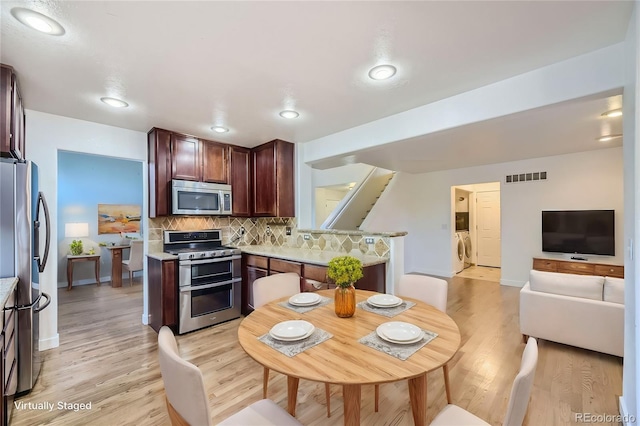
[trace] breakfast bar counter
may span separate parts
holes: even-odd
[[[269,257],[273,257],[287,260],[297,262],[326,266],[331,259],[337,256],[349,255],[358,258],[362,263],[364,267],[380,264],[388,263],[388,258],[360,254],[351,252],[351,253],[338,252],[291,247],[263,245],[251,245],[249,246],[240,246],[239,248],[243,253]]]

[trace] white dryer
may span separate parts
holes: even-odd
[[[469,231],[461,231],[459,232],[464,248],[464,268],[467,268],[471,266],[472,252],[472,244],[470,236]]]
[[[457,273],[461,272],[464,268],[465,251],[464,250],[464,242],[461,233],[457,232],[456,231],[454,241],[454,271]]]

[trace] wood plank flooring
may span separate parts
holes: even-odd
[[[29,409],[13,410],[12,425],[167,425],[168,419],[164,403],[163,387],[157,361],[157,335],[151,328],[140,324],[142,308],[142,288],[139,281],[132,287],[112,288],[108,285],[74,287],[73,291],[59,290],[60,347],[44,352],[44,365],[39,379],[33,391],[17,401],[35,404],[49,402],[56,406],[52,411]],[[450,377],[454,402],[492,424],[502,424],[512,383],[518,369],[523,348],[518,322],[519,289],[480,280],[456,277],[450,280],[448,312],[458,324],[462,337],[461,348],[450,364]],[[622,388],[622,362],[620,358],[540,340],[540,354],[532,396],[525,424],[530,426],[576,424],[574,413],[617,414],[617,400]],[[178,337],[182,356],[202,368],[215,423],[262,397],[262,368],[246,355],[237,342],[238,319],[224,324]],[[363,388],[361,418],[362,425],[413,425],[406,381],[380,386],[380,413],[374,413],[373,386]],[[331,386],[332,417],[327,419],[323,384],[301,380],[296,417],[305,425],[342,425],[342,392],[339,386]],[[442,369],[428,374],[428,422],[446,405]],[[272,372],[268,396],[281,406],[286,408],[286,381],[283,375]],[[58,401],[70,403],[91,403],[91,410],[57,410]]]

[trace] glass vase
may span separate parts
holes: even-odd
[[[355,312],[356,304],[356,293],[355,288],[352,284],[348,287],[337,287],[335,290],[335,297],[334,301],[335,307],[335,312],[337,316],[343,318],[347,318],[353,316]]]

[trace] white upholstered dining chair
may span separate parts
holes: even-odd
[[[534,380],[538,357],[538,350],[536,338],[529,337],[523,353],[520,370],[515,379],[512,387],[506,415],[503,422],[503,426],[521,426],[525,417]],[[457,425],[480,426],[488,426],[489,424],[471,413],[455,405],[449,404],[437,415],[430,426],[453,426]]]
[[[280,273],[256,279],[253,284],[253,296],[254,308],[258,308],[274,300],[287,296],[292,296],[300,292],[300,276],[296,273]],[[263,379],[263,398],[267,398],[267,393],[270,370],[264,366]],[[330,385],[325,383],[325,392],[327,403],[327,416],[330,417]]]
[[[213,425],[207,394],[205,389],[203,376],[199,368],[180,357],[176,340],[171,330],[164,325],[159,331],[158,342],[159,361],[161,374],[165,389],[165,398],[170,421],[173,426],[203,425]],[[252,404],[218,424],[227,426],[234,425],[240,426],[253,425],[296,426],[301,424],[271,400],[263,399]]]
[[[448,291],[448,284],[445,280],[433,277],[422,275],[404,274],[399,280],[396,291],[397,296],[413,298],[424,302],[435,307],[442,312],[446,313]],[[448,404],[452,403],[449,379],[448,365],[444,363],[443,368],[445,386],[445,390]],[[379,385],[375,385],[375,411],[378,412],[379,390]]]
[[[139,271],[143,269],[143,240],[132,240],[130,244],[130,254],[128,260],[123,260],[122,265],[124,269],[128,270],[129,274],[129,278],[130,284],[132,287],[133,272]]]

